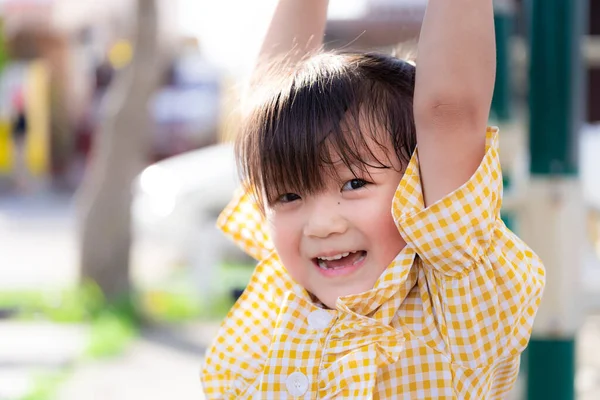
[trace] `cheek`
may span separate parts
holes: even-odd
[[[390,262],[402,249],[406,244],[399,232],[390,213],[390,216],[386,220],[381,222],[380,229],[380,238],[381,236],[380,246],[382,246],[383,251],[386,262]]]
[[[363,209],[368,211],[364,213],[360,213],[362,222],[363,230],[370,238],[371,245],[377,246],[378,250],[378,258],[381,257],[381,262],[386,263],[390,262],[400,251],[405,246],[405,242],[398,231],[391,212],[393,196],[394,192],[385,191],[377,202],[377,206],[363,207]]]
[[[293,218],[271,214],[267,219],[270,236],[279,256],[284,265],[293,265],[295,260],[299,254],[300,239],[299,230],[297,227],[297,222]]]
[[[373,209],[368,220],[365,218],[364,226],[365,226],[371,238],[375,238],[377,243],[381,242],[382,243],[394,242],[401,238],[394,221],[390,210],[386,208],[381,208],[377,210]]]

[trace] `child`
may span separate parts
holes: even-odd
[[[492,0],[430,0],[420,38],[418,66],[390,57],[372,54],[315,54],[321,44],[326,17],[327,0],[280,0],[261,52],[264,60],[286,54],[294,69],[256,86],[256,97],[238,143],[239,161],[247,186],[223,213],[219,222],[224,231],[260,262],[247,288],[226,319],[207,356],[201,379],[208,399],[343,398],[347,399],[504,398],[516,380],[521,353],[527,344],[544,285],[544,268],[535,254],[503,224],[500,218],[502,181],[498,155],[498,130],[486,127],[493,89],[495,62]],[[293,43],[305,45],[289,53]]]

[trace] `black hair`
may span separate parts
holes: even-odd
[[[386,150],[388,157],[396,156],[404,168],[408,162],[417,144],[413,112],[413,102],[415,79],[415,65],[391,56],[373,53],[335,53],[327,52],[314,56],[291,67],[283,64],[273,69],[254,86],[253,106],[244,120],[236,145],[238,164],[243,180],[249,184],[261,206],[272,203],[283,193],[315,193],[323,188],[327,177],[322,168],[341,161],[351,169],[370,166],[388,168],[391,161],[377,159],[368,143],[375,144]]]

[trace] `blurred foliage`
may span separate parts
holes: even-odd
[[[104,307],[95,316],[91,324],[90,336],[88,346],[86,353],[88,357],[95,358],[115,356],[121,354],[127,346],[134,338],[138,336],[141,317],[135,303],[135,299],[129,296],[127,296],[117,302]]]
[[[175,323],[193,320],[222,320],[236,301],[232,294],[235,289],[244,289],[248,283],[253,270],[252,265],[238,264],[222,264],[219,268],[213,288],[209,294],[198,293],[198,292],[187,272],[175,276],[167,283],[158,288],[148,289],[140,294],[141,308],[145,316],[152,321],[163,323]]]
[[[209,295],[198,294],[187,271],[182,273],[159,287],[145,289],[127,295],[112,304],[108,304],[100,288],[94,282],[87,282],[75,288],[41,291],[10,291],[0,292],[0,310],[16,318],[25,320],[42,319],[58,323],[89,323],[100,330],[107,329],[106,333],[116,330],[129,331],[144,321],[166,323],[174,323],[200,319],[222,319],[233,305],[235,300],[231,293],[236,289],[242,289],[247,285],[253,270],[252,266],[240,264],[224,264],[219,267],[214,289]],[[116,321],[120,321],[121,327],[116,329]]]
[[[19,319],[35,319],[42,318],[53,322],[64,323],[89,322],[95,318],[106,307],[104,298],[99,288],[94,283],[85,283],[79,287],[54,291],[10,291],[0,293],[0,308],[13,311]]]
[[[28,394],[21,398],[21,400],[53,400],[57,391],[60,386],[68,377],[70,371],[61,371],[59,372],[45,373],[36,377],[33,386],[33,388]]]
[[[160,289],[152,289],[145,292],[141,295],[142,306],[148,318],[155,322],[161,322],[172,323],[181,322],[202,317],[202,309],[199,297],[192,293],[173,292],[168,290]]]
[[[223,318],[235,302],[233,291],[242,289],[247,285],[253,270],[252,266],[239,264],[223,264],[218,269],[217,279],[214,285],[215,290],[208,295],[197,292],[187,270],[183,269],[176,273],[160,287],[141,290],[124,296],[117,301],[108,304],[100,288],[94,282],[86,282],[78,287],[60,290],[0,292],[0,310],[5,316],[24,320],[45,320],[58,323],[75,323],[86,324],[90,326],[89,340],[81,361],[116,356],[122,353],[138,335],[143,323],[179,323],[202,319],[207,320],[219,320]],[[36,380],[30,393],[21,400],[51,400],[62,383],[70,374],[71,367],[56,372],[40,375]]]
[[[87,355],[94,357],[109,356],[119,354],[136,335],[141,318],[136,306],[134,297],[127,295],[112,304],[107,304],[102,292],[97,285],[91,282],[87,282],[75,288],[53,291],[38,292],[32,291],[17,291],[0,293],[0,309],[4,310],[15,318],[25,320],[37,320],[41,319],[58,323],[83,323],[91,326]]]

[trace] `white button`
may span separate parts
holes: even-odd
[[[311,329],[324,329],[328,327],[333,317],[327,311],[323,310],[315,310],[308,315],[308,324]]]
[[[293,396],[301,396],[306,393],[309,387],[309,381],[307,377],[302,373],[298,372],[294,372],[287,377],[286,382],[286,386],[289,393]]]

